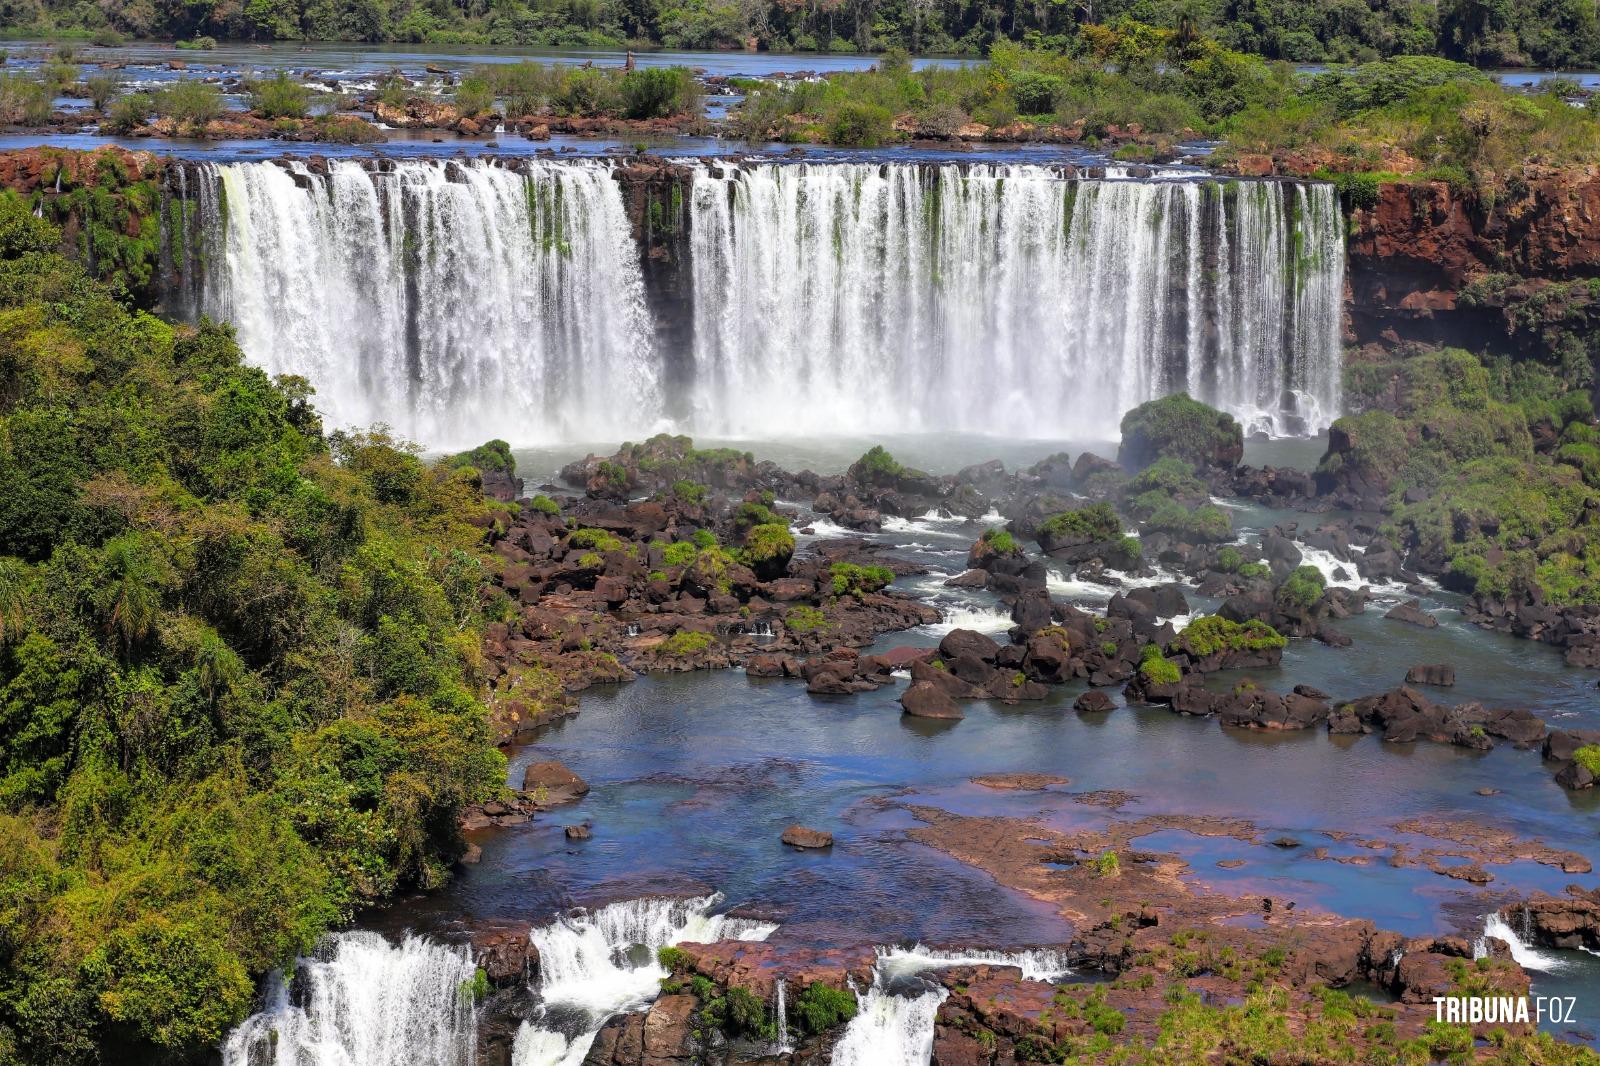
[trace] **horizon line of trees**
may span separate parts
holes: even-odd
[[[536,47],[662,46],[686,49],[753,48],[806,51],[875,52],[896,48],[918,53],[983,54],[999,40],[1065,49],[1083,26],[1127,18],[1169,29],[1192,27],[1234,50],[1298,63],[1355,62],[1406,54],[1435,55],[1481,66],[1581,67],[1600,64],[1600,0],[215,0],[0,0],[0,28],[39,35],[121,35],[145,39],[284,41],[307,40]]]

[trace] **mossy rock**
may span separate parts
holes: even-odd
[[[1163,458],[1183,460],[1202,472],[1213,470],[1228,471],[1237,466],[1243,457],[1243,433],[1239,424],[1232,416],[1191,398],[1184,392],[1141,404],[1122,418],[1118,461],[1129,471],[1138,471]]]

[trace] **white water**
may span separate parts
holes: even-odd
[[[197,204],[199,228],[178,255],[191,310],[234,322],[247,357],[271,372],[308,377],[331,423],[362,426],[379,421],[434,448],[502,437],[517,443],[617,439],[672,428],[704,435],[759,437],[941,431],[1041,437],[1114,437],[1123,411],[1180,388],[1233,412],[1250,426],[1275,434],[1325,427],[1339,411],[1339,321],[1344,261],[1341,218],[1332,186],[1266,182],[1075,180],[1043,166],[865,164],[723,165],[696,168],[685,213],[693,337],[687,351],[661,350],[622,191],[607,163],[580,160],[436,161],[329,162],[320,174],[299,163],[235,163],[179,171],[177,193]]]
[[[988,634],[1005,632],[1015,624],[1009,612],[997,608],[962,604],[951,605],[937,604],[941,612],[942,617],[940,622],[918,627],[921,631],[934,634],[946,634],[956,629],[963,629]]]
[[[1474,945],[1474,957],[1482,957],[1488,954],[1487,945],[1483,942],[1487,937],[1505,941],[1515,962],[1526,970],[1549,972],[1564,968],[1566,963],[1558,957],[1529,943],[1510,926],[1498,912],[1492,912],[1486,917],[1483,932]]]
[[[277,976],[269,982],[264,1008],[230,1033],[223,1046],[223,1066],[470,1066],[475,1055],[476,1021],[469,987],[476,969],[466,947],[450,947],[412,936],[396,948],[374,932],[356,931],[330,936],[316,958],[299,960],[292,1000],[287,983]]]
[[[1046,166],[764,165],[699,167],[691,199],[695,316],[695,425],[722,436],[958,430],[1056,439],[1063,435],[1115,437],[1122,412],[1146,400],[1183,388],[1272,433],[1287,432],[1295,412],[1314,429],[1326,426],[1339,409],[1339,318],[1343,279],[1341,218],[1331,187],[1249,182],[1068,181]]]
[[[721,897],[713,896],[687,899],[647,898],[624,901],[562,917],[533,931],[531,938],[540,951],[539,990],[547,1018],[553,1010],[582,1020],[577,1032],[563,1032],[545,1024],[524,1022],[515,1037],[512,1066],[573,1066],[582,1062],[603,1022],[613,1014],[641,1007],[657,997],[660,979],[668,975],[655,959],[658,948],[685,942],[707,943],[722,940],[765,940],[776,928],[774,924],[710,913]]]
[[[472,444],[496,436],[511,440],[603,439],[654,426],[662,408],[638,254],[617,183],[606,164],[522,161],[515,168],[473,163],[398,162],[376,174],[355,162],[330,161],[324,177],[299,164],[243,163],[204,167],[200,172],[202,226],[222,233],[203,287],[205,313],[234,323],[245,355],[274,374],[302,374],[317,388],[319,408],[342,426],[386,422],[404,436],[435,446]]]
[[[832,1066],[926,1066],[930,1062],[937,1011],[949,992],[938,984],[922,987],[914,996],[891,992],[890,985],[929,971],[957,966],[986,964],[1019,967],[1025,979],[1047,981],[1058,979],[1070,973],[1063,954],[1044,949],[1010,952],[969,949],[942,951],[918,945],[911,948],[878,948],[872,986],[857,995],[858,1012],[835,1047],[831,1061]]]

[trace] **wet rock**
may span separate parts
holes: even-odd
[[[832,847],[833,838],[830,832],[805,827],[798,825],[792,825],[784,830],[780,838],[782,843],[800,849],[819,849]]]
[[[991,638],[981,633],[966,629],[954,629],[943,637],[939,645],[939,655],[949,661],[965,656],[987,663],[993,663],[1001,647]]]
[[[746,674],[755,677],[786,677],[793,678],[801,676],[801,665],[798,660],[791,656],[778,654],[757,654],[750,657],[746,664]]]
[[[1455,668],[1448,664],[1429,664],[1425,665],[1414,665],[1407,671],[1406,684],[1422,684],[1440,687],[1449,687],[1455,685]]]
[[[1410,600],[1395,607],[1385,613],[1384,618],[1390,619],[1425,628],[1435,628],[1438,624],[1437,618],[1422,609],[1419,600]]]
[[[1078,696],[1073,705],[1074,709],[1081,713],[1100,713],[1112,711],[1116,706],[1115,701],[1107,693],[1100,689],[1089,689]]]
[[[589,787],[582,778],[559,761],[545,761],[531,764],[525,769],[522,784],[522,791],[533,794],[535,801],[542,806],[552,806],[574,801],[589,792]]]
[[[965,716],[948,693],[931,681],[914,681],[899,698],[904,714],[914,717],[957,720]]]
[[[531,924],[523,920],[493,918],[473,921],[467,929],[467,939],[478,967],[484,971],[489,981],[497,987],[527,981],[537,969],[539,958],[538,950],[530,940]]]
[[[581,824],[565,826],[564,832],[567,839],[574,840],[583,840],[590,839],[592,834],[589,824]]]

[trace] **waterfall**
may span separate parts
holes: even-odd
[[[436,446],[472,444],[496,436],[512,440],[586,439],[654,426],[660,404],[639,260],[619,188],[608,166],[598,163],[521,161],[515,167],[478,163],[396,162],[377,172],[353,161],[329,161],[323,174],[299,164],[245,163],[201,167],[197,200],[204,232],[221,234],[219,251],[207,256],[200,309],[235,326],[245,355],[274,374],[301,374],[316,386],[319,406],[336,425],[388,424],[401,435]]]
[[[1521,935],[1508,924],[1499,912],[1491,912],[1485,919],[1483,932],[1474,944],[1474,958],[1481,958],[1488,955],[1487,938],[1498,939],[1508,944],[1513,960],[1525,970],[1548,972],[1565,968],[1566,962],[1551,953],[1540,949],[1532,944],[1531,935]]]
[[[574,1066],[582,1062],[604,1021],[613,1014],[638,1008],[654,999],[666,972],[655,958],[658,948],[684,942],[710,943],[720,940],[765,940],[777,927],[770,923],[710,913],[721,897],[714,895],[690,899],[648,898],[623,901],[591,911],[575,911],[533,931],[531,938],[540,951],[539,984],[543,1014],[535,1023],[523,1022],[515,1038],[513,1066]]]
[[[911,948],[877,948],[872,986],[857,994],[858,1012],[833,1050],[832,1066],[926,1066],[931,1057],[937,1011],[949,991],[922,976],[930,971],[952,967],[983,964],[1018,967],[1027,980],[1052,981],[1070,974],[1064,953],[1043,949],[1009,952],[974,949],[961,949],[947,952],[918,945]]]
[[[1121,414],[1141,402],[1180,389],[1233,412],[1251,428],[1280,434],[1324,427],[1338,412],[1343,263],[1342,218],[1332,186],[1263,182],[1068,180],[1049,167],[806,164],[697,167],[690,205],[695,328],[693,419],[698,430],[731,436],[879,431],[963,431],[1056,438],[1115,437]]]
[[[1339,412],[1344,245],[1342,216],[1331,184],[1077,177],[1054,166],[972,164],[694,164],[666,180],[685,205],[671,226],[658,225],[610,163],[578,160],[344,161],[180,165],[167,190],[183,204],[163,244],[179,281],[172,309],[233,322],[246,357],[272,373],[306,376],[332,426],[382,424],[436,449],[500,437],[518,443],[613,440],[668,428],[719,438],[955,431],[1073,440],[1114,438],[1125,410],[1179,389],[1232,412],[1251,430],[1283,435],[1324,428]]]
[[[299,960],[292,983],[277,975],[268,982],[264,1008],[230,1033],[222,1049],[225,1066],[471,1066],[476,1051],[476,1022],[470,987],[476,971],[469,951],[409,936],[396,948],[374,932],[354,931],[329,936],[316,957]]]
[[[789,1031],[787,1017],[786,992],[786,983],[784,979],[780,978],[776,980],[774,1013],[777,1038],[776,1054],[784,1054],[794,1050],[789,1038]]]

